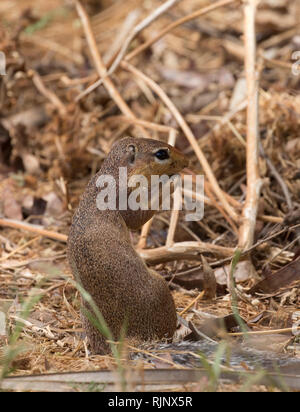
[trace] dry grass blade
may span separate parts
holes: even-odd
[[[204,289],[203,291],[200,292],[197,297],[188,304],[179,314],[181,316],[185,313],[196,303],[203,298],[203,297],[205,293]]]
[[[282,333],[284,334],[290,332],[298,332],[296,331],[300,330],[300,326],[298,327],[288,328],[280,329],[264,330],[252,331],[248,331],[247,334],[252,335],[271,335],[277,333]],[[241,336],[244,334],[241,332],[230,332],[229,335],[234,336]]]

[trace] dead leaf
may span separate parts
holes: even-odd
[[[233,87],[234,83],[234,79],[232,75],[229,70],[222,68],[219,70],[208,73],[202,74],[198,72],[194,71],[185,71],[161,67],[160,70],[161,75],[168,81],[172,81],[181,86],[193,89],[197,89],[198,93],[200,93],[208,89],[209,85],[213,82],[218,83],[221,89]]]
[[[275,334],[262,335],[248,335],[242,346],[264,351],[266,348],[270,351],[278,353],[282,352],[283,350],[291,339],[291,335],[288,336],[283,334]]]
[[[13,193],[9,187],[10,186],[6,185],[2,193],[3,199],[3,212],[6,218],[17,220],[22,220],[23,218],[21,207],[17,201],[16,200]]]
[[[225,333],[232,331],[239,326],[235,317],[234,314],[229,314],[229,315],[221,317],[213,318],[209,319],[202,324],[201,327],[198,327],[198,330],[208,337],[213,338],[217,336],[225,337],[224,336]],[[245,321],[244,319],[244,323],[246,323]]]
[[[280,290],[280,289],[289,285],[293,282],[300,281],[300,257],[297,258],[274,273],[268,274],[263,280],[259,282],[250,289],[249,293],[253,294],[257,292],[268,293],[274,293]]]
[[[234,88],[232,96],[230,102],[230,107],[229,105],[230,110],[234,110],[240,104],[244,101],[247,95],[247,91],[246,80],[244,77],[240,77],[237,81]]]
[[[43,199],[47,202],[46,209],[46,213],[52,216],[56,216],[61,214],[62,213],[64,209],[62,200],[59,198],[55,192],[51,192],[44,196],[43,195]]]
[[[31,369],[31,361],[29,357],[22,357],[24,358],[14,359],[12,362],[12,367],[18,370],[27,370]]]
[[[238,330],[239,326],[236,319],[235,315],[231,313],[231,314],[225,316],[219,317],[212,316],[201,324],[196,326],[192,321],[187,322],[183,319],[183,323],[187,325],[191,332],[184,337],[184,341],[196,341],[203,340],[204,337],[211,339],[218,337],[224,338],[224,335],[229,332],[233,332]]]
[[[29,153],[22,153],[21,157],[22,157],[23,164],[26,171],[28,173],[31,175],[39,175],[41,172],[40,165],[39,161],[37,157]]]
[[[5,118],[0,121],[6,129],[14,128],[20,124],[24,125],[27,129],[35,128],[44,125],[49,118],[44,107],[38,106],[15,114]]]
[[[253,265],[250,261],[246,260],[244,261],[240,261],[237,265],[234,274],[235,282],[238,283],[246,281],[257,276],[255,269]],[[227,285],[227,274],[229,273],[230,269],[230,265],[226,265],[226,266],[219,268],[218,267],[215,271],[215,276],[218,284],[223,285]]]
[[[300,137],[289,140],[288,142],[285,146],[285,150],[293,155],[296,155],[300,153]]]

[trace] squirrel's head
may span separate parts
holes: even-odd
[[[127,167],[128,177],[135,175],[142,175],[148,178],[152,175],[166,175],[171,176],[179,172],[183,169],[188,166],[189,162],[187,158],[177,149],[163,142],[151,139],[126,137],[115,143],[109,155],[109,157],[113,156],[114,158],[118,157],[118,165],[121,167]]]
[[[99,171],[91,181],[92,188],[94,194],[97,198],[96,202],[98,210],[106,210],[111,208],[113,212],[117,209],[121,214],[128,228],[136,230],[152,217],[156,210],[159,210],[162,193],[162,186],[157,182],[156,190],[153,191],[152,181],[152,177],[166,175],[170,177],[176,175],[183,169],[188,166],[188,160],[179,150],[163,142],[151,139],[127,137],[115,143],[107,157],[104,161]],[[169,183],[172,191],[174,188],[174,180],[167,181],[163,179],[162,184]],[[146,185],[144,185],[145,181],[140,179],[141,176],[147,179]],[[124,200],[123,193],[126,197],[126,204],[122,204]],[[157,199],[159,204],[152,205]],[[123,175],[124,169],[126,169],[126,176]]]

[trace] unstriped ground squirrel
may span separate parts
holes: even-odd
[[[176,330],[176,312],[174,302],[166,282],[159,274],[149,270],[132,245],[128,229],[137,230],[154,215],[155,210],[119,210],[118,203],[120,193],[119,184],[119,167],[126,167],[128,178],[135,174],[145,176],[150,183],[151,175],[174,175],[188,165],[188,161],[181,152],[168,144],[155,140],[127,137],[115,143],[98,173],[91,179],[83,195],[73,219],[68,242],[68,252],[71,268],[75,278],[92,297],[101,312],[115,339],[119,339],[122,326],[126,324],[126,335],[141,341],[154,339],[171,338]],[[109,174],[116,180],[117,210],[98,210],[97,197],[101,189],[97,187],[98,177]],[[105,339],[86,317],[82,316],[83,325],[87,335],[92,353],[104,354],[110,351]],[[126,196],[130,195],[130,189],[126,187]],[[84,306],[89,309],[88,305],[83,302]]]

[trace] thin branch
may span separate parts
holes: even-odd
[[[45,96],[57,109],[62,116],[66,115],[66,108],[65,106],[58,97],[58,96],[46,87],[43,82],[40,76],[37,72],[33,71],[32,72],[33,75],[32,78],[34,84],[41,94]]]
[[[274,223],[277,223],[282,224],[284,222],[284,218],[275,216],[263,215],[258,215],[258,217],[257,218],[262,221]]]
[[[141,257],[148,263],[158,263],[180,259],[201,260],[201,253],[211,253],[222,256],[228,257],[233,255],[235,250],[234,248],[220,246],[199,241],[186,241],[184,242],[177,242],[170,246],[166,246],[160,247],[154,249],[150,249],[138,250]]]
[[[258,163],[259,155],[258,144],[259,140],[258,121],[258,82],[256,70],[256,47],[255,24],[255,20],[257,0],[246,0],[244,8],[244,30],[245,52],[245,68],[247,84],[247,98],[248,102],[247,109],[247,143],[246,150],[247,184],[247,192],[246,199],[242,214],[243,218],[242,224],[240,228],[239,247],[243,249],[247,249],[252,246],[254,238],[254,234],[257,216],[258,205],[262,183],[259,174]]]
[[[176,129],[172,128],[170,128],[168,140],[168,144],[172,146],[175,146],[178,133]]]
[[[144,224],[141,230],[141,232],[139,240],[137,245],[137,249],[142,249],[146,248],[147,243],[147,239],[153,220],[153,218],[152,217],[149,221]]]
[[[171,215],[168,233],[166,241],[166,247],[172,246],[174,243],[174,238],[178,221],[179,217],[179,210],[173,209],[171,213]]]
[[[182,198],[182,193],[178,194],[179,193],[174,193],[173,198],[174,202],[174,206],[171,212],[171,216],[170,221],[167,238],[166,241],[166,246],[171,246],[174,242],[174,238],[179,217],[179,211],[178,204],[179,198]],[[169,144],[175,147],[177,135],[172,129],[169,134],[168,143]]]
[[[67,235],[64,235],[53,231],[49,231],[33,225],[26,223],[8,219],[0,219],[0,226],[13,228],[14,229],[19,229],[28,231],[35,234],[50,238],[54,240],[62,241],[63,242],[67,242]]]
[[[195,299],[192,300],[179,314],[179,316],[181,316],[189,310],[192,306],[198,302],[198,300],[202,299],[203,295],[204,297],[205,291],[206,290],[202,290]]]

